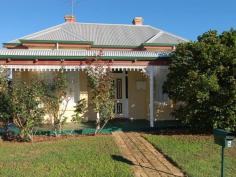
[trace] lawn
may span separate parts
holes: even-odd
[[[219,146],[214,144],[213,137],[211,136],[184,135],[172,135],[174,136],[166,135],[156,135],[144,134],[143,136],[158,149],[161,151],[172,160],[181,168],[191,177],[215,177],[220,176],[220,154],[221,150]],[[236,177],[236,146],[232,147],[234,148],[226,149],[225,154],[225,177]]]
[[[99,136],[95,137],[84,137],[72,138],[36,143],[20,143],[0,142],[0,155],[1,159],[0,164],[0,176],[3,177],[47,177],[118,177],[128,177],[132,176],[131,170],[129,165],[114,158],[120,156],[120,153],[116,145],[111,136]]]

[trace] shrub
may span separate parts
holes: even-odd
[[[67,90],[68,85],[65,74],[63,71],[63,67],[59,72],[57,72],[52,82],[50,82],[42,81],[43,93],[43,94],[42,98],[45,111],[49,116],[52,119],[53,127],[57,136],[57,130],[61,131],[63,126],[68,118],[64,115],[69,103],[70,99],[67,94],[66,90]]]
[[[114,87],[111,69],[110,69],[108,65],[104,65],[96,64],[98,65],[91,66],[86,70],[87,76],[88,74],[89,86],[91,89],[92,100],[91,102],[92,106],[93,104],[94,110],[97,114],[96,121],[96,130],[95,134],[102,130],[108,122],[110,119],[114,118]]]
[[[236,30],[231,29],[231,30],[219,34],[215,31],[209,31],[198,37],[198,41],[179,44],[176,49],[172,58],[172,62],[169,69],[170,69],[167,80],[164,85],[164,92],[168,94],[171,99],[175,101],[185,103],[174,111],[174,116],[193,128],[199,130],[210,130],[213,128],[221,128],[225,129],[236,130],[236,79],[235,75],[236,53]]]
[[[7,81],[5,75],[1,75],[0,78],[1,82],[0,83],[0,118],[4,123],[6,127],[12,122],[20,129],[20,139],[24,141],[31,141],[33,133],[33,127],[41,124],[44,116],[44,113],[41,102],[42,91],[39,82],[36,80],[28,82],[19,81],[15,82],[11,82]],[[11,137],[7,136],[10,135],[8,131],[6,131],[5,138],[8,139],[8,138],[12,139],[12,135]]]

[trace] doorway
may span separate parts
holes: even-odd
[[[117,118],[128,118],[128,72],[122,71],[118,71],[120,72],[113,72],[113,76],[115,89],[115,95],[114,102],[115,100],[115,105],[114,110],[116,119]]]

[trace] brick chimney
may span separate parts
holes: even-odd
[[[66,22],[72,23],[77,21],[76,20],[75,16],[71,15],[67,15],[64,17],[65,21]]]
[[[135,17],[132,23],[134,24],[132,25],[143,25],[143,21],[144,21],[142,17]]]

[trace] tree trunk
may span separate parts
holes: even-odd
[[[100,133],[106,125],[110,119],[107,119],[103,125],[99,130],[97,133]]]
[[[62,132],[62,124],[60,122],[58,126],[59,126],[59,136],[61,136]]]
[[[100,115],[98,111],[97,113],[96,116],[97,114],[96,123],[96,127],[95,136],[97,133],[100,129]]]
[[[25,142],[32,142],[33,141],[33,137],[31,135],[29,130],[25,128],[24,127],[21,131],[20,136],[21,140],[23,140]]]

